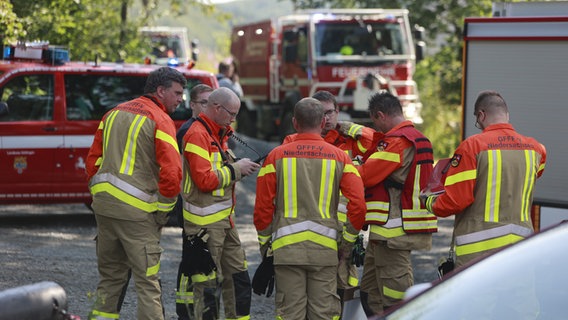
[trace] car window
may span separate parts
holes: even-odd
[[[67,106],[66,113],[68,120],[100,120],[106,112],[121,103],[142,96],[146,80],[146,76],[112,75],[65,75],[66,103]],[[178,107],[175,112],[171,115],[174,120],[183,120],[188,119],[191,115],[188,101],[184,101]],[[188,79],[188,83],[185,96],[189,99],[189,90],[201,82],[196,79]]]
[[[9,80],[1,90],[1,95],[0,100],[7,103],[8,107],[8,113],[0,118],[0,122],[17,121],[46,121],[53,120],[54,82],[54,75],[46,74],[37,74],[35,75],[21,75]]]

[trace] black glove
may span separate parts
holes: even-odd
[[[253,292],[258,295],[266,294],[266,297],[270,297],[272,295],[274,287],[274,272],[273,257],[272,255],[268,256],[265,255],[261,263],[256,270],[252,280],[252,284]]]
[[[352,264],[358,267],[362,266],[364,264],[365,254],[365,250],[363,240],[363,236],[364,235],[360,234],[355,241],[353,248],[352,254],[351,259],[352,257]]]
[[[455,265],[455,264],[452,257],[451,256],[444,260],[442,259],[439,264],[438,269],[438,274],[440,279],[445,275],[452,271],[454,269]]]
[[[187,270],[190,275],[199,274],[210,274],[212,271],[217,270],[214,260],[213,260],[207,245],[202,239],[205,234],[206,236],[206,229],[201,229],[197,234],[189,237],[187,251],[189,264]]]

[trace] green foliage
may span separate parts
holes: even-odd
[[[5,0],[0,0],[0,38],[4,39],[8,42],[14,42],[25,35],[25,31],[21,22],[13,11],[13,6],[9,1]]]

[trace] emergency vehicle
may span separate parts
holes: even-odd
[[[462,96],[463,114],[463,138],[480,132],[475,127],[476,118],[473,114],[475,99],[481,90],[494,90],[500,92],[507,102],[510,113],[510,121],[521,134],[534,137],[547,148],[546,168],[541,178],[537,181],[534,194],[533,221],[537,230],[568,219],[568,201],[566,194],[568,187],[568,171],[565,165],[568,158],[568,148],[565,140],[568,135],[568,109],[565,104],[568,99],[568,66],[566,59],[568,48],[568,1],[551,2],[518,2],[493,4],[493,17],[478,18],[474,17],[466,18],[464,28],[464,56]]]
[[[244,92],[243,105],[237,119],[237,130],[247,135],[267,138],[274,135],[284,136],[292,131],[291,117],[294,105],[299,100],[320,90],[328,90],[336,96],[341,110],[349,114],[354,121],[369,122],[368,111],[368,98],[371,93],[381,89],[389,90],[401,99],[406,117],[418,123],[422,122],[420,115],[421,106],[416,83],[413,79],[416,61],[423,56],[423,42],[419,41],[415,44],[406,9],[395,10],[379,9],[320,9],[301,11],[294,14],[233,27],[231,39],[231,53],[235,61],[240,81]],[[423,28],[416,33],[421,41]]]
[[[3,49],[3,58],[0,63],[0,204],[59,203],[90,203],[91,199],[86,180],[85,159],[102,116],[109,110],[120,103],[142,95],[148,73],[160,67],[155,65],[84,62],[69,62],[69,55],[67,51],[49,46],[45,43],[33,43],[26,46],[8,46]],[[217,88],[218,84],[214,75],[209,72],[177,67],[187,77],[188,85],[184,90],[186,99],[171,116],[178,127],[192,115],[189,105],[189,90],[200,82]]]
[[[139,33],[144,37],[148,38],[151,44],[151,48],[148,57],[151,61],[151,63],[161,65],[185,65],[197,61],[197,43],[195,40],[190,44],[188,39],[187,28],[181,27],[156,26],[154,27],[143,27],[139,29]]]

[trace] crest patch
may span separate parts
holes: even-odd
[[[380,141],[377,147],[377,150],[382,152],[383,151],[388,147],[388,143],[384,141]]]
[[[453,158],[452,156],[451,163],[450,161],[452,167],[457,167],[459,164],[461,160],[462,156],[458,154],[454,154]]]

